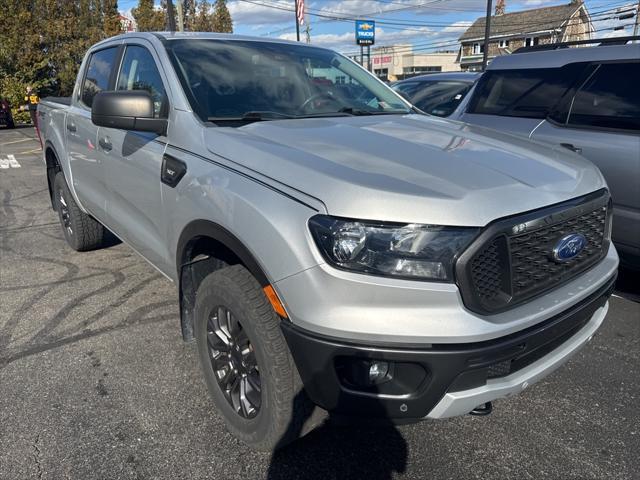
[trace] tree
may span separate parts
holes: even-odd
[[[108,37],[122,33],[122,26],[120,21],[120,17],[117,0],[103,0],[103,28],[105,36]]]
[[[139,31],[163,31],[165,24],[165,17],[162,11],[157,11],[154,7],[154,0],[139,0],[138,7],[132,9],[132,14],[137,24]]]
[[[211,24],[209,12],[210,8],[210,3],[206,0],[199,0],[197,7],[197,12],[193,26],[194,31],[205,32],[211,31]]]
[[[216,0],[212,17],[212,31],[216,32],[227,33],[233,33],[233,24],[231,16],[226,4],[226,0]]]
[[[188,31],[195,31],[194,25],[196,20],[196,0],[183,0],[183,10],[185,30]]]

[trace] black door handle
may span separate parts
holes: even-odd
[[[99,144],[101,148],[105,151],[109,151],[112,150],[112,145],[108,138],[102,138],[100,139],[99,140]]]
[[[69,132],[75,133],[77,130],[75,124],[72,122],[68,123],[67,123],[66,127]]]
[[[561,143],[560,145],[565,148],[579,154],[583,153],[582,152],[582,148],[579,147],[575,147],[574,145],[567,143]]]

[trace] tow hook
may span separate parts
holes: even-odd
[[[468,414],[475,416],[484,416],[489,415],[492,411],[493,407],[492,406],[492,402],[487,402],[483,405],[475,408]]]

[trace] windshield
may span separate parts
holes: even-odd
[[[167,50],[193,109],[203,121],[219,122],[244,120],[248,121],[300,117],[410,113],[410,108],[387,87],[351,61],[333,51],[306,46],[266,42],[205,39],[180,39],[167,42]]]
[[[438,81],[409,82],[395,85],[394,89],[404,92],[415,106],[425,112],[435,116],[446,117],[452,114],[463,99],[472,87],[472,83],[446,80]]]

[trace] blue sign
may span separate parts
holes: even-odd
[[[553,258],[558,262],[565,262],[570,260],[580,254],[581,251],[585,248],[587,241],[584,235],[577,233],[564,236],[556,245],[553,250]]]
[[[356,19],[355,24],[356,44],[361,45],[374,45],[375,41],[375,21],[357,20]]]

